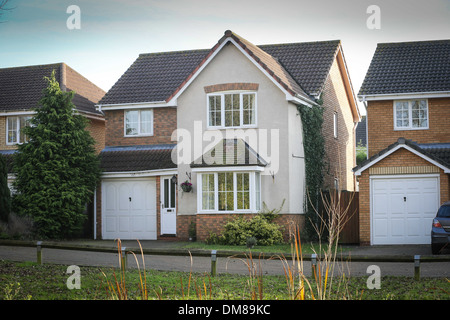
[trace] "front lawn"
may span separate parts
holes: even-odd
[[[114,298],[113,290],[108,287],[108,280],[117,290],[116,279],[120,282],[121,278],[119,269],[92,267],[80,267],[81,289],[68,289],[66,282],[71,274],[67,274],[67,266],[54,265],[50,264],[42,265],[37,265],[33,263],[19,263],[7,261],[0,261],[0,299],[65,300],[102,300]],[[146,270],[146,278],[148,294],[148,299],[179,300],[183,299],[242,300],[250,300],[252,291],[257,293],[256,297],[271,300],[282,300],[289,299],[289,295],[285,277],[264,275],[260,278],[256,277],[251,279],[247,276],[222,274],[212,277],[206,274],[191,274],[183,272],[173,272]],[[448,280],[443,278],[423,278],[418,282],[409,277],[381,277],[381,289],[368,289],[366,283],[368,277],[354,277],[350,279],[334,279],[331,299],[382,300],[449,300],[450,284]],[[125,273],[126,298],[131,299],[141,299],[139,270],[130,270]],[[311,299],[309,288],[306,292],[306,298]],[[344,286],[340,280],[348,281],[348,285]],[[309,280],[314,288],[314,281]]]

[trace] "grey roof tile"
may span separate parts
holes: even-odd
[[[197,159],[189,165],[193,168],[198,167],[237,166],[247,166],[251,165],[264,166],[268,164],[265,160],[242,139],[223,139],[218,144],[203,154],[201,158]]]
[[[411,140],[401,137],[395,142],[371,157],[352,169],[353,173],[373,162],[396,147],[401,144],[406,145],[420,153],[437,162],[445,167],[450,169],[450,143],[419,144]]]
[[[212,50],[195,50],[141,54],[105,95],[98,104],[104,105],[130,103],[166,101],[195,70],[205,59]],[[322,89],[340,43],[340,40],[330,41],[268,45],[256,46],[236,35],[232,34],[260,63],[270,69],[287,87],[300,95],[307,97],[320,93]]]
[[[365,78],[359,92],[358,96],[369,95],[403,93],[417,93],[450,91],[450,40],[436,40],[434,41],[402,42],[400,43],[384,43],[378,44]]]
[[[172,162],[172,149],[176,146],[173,144],[164,144],[162,145],[132,146],[112,147],[107,147],[100,153],[101,167],[104,172],[119,172],[140,171],[175,168],[178,166]]]
[[[42,96],[42,92],[47,84],[43,77],[49,77],[54,69],[55,77],[63,89],[61,70],[64,65],[66,72],[66,84],[67,90],[74,90],[76,93],[72,101],[79,111],[92,113],[100,115],[96,110],[95,105],[104,94],[104,91],[99,88],[75,71],[62,63],[39,65],[31,66],[4,68],[0,69],[0,112],[15,111],[26,111],[38,107],[38,103]]]

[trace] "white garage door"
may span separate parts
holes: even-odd
[[[372,244],[428,244],[432,242],[430,236],[432,220],[435,216],[439,205],[439,180],[437,176],[418,177],[411,177],[399,176],[378,178],[371,176],[371,226]]]
[[[156,183],[155,179],[147,179],[143,180],[133,179],[122,179],[120,180],[107,180],[102,182],[102,228],[103,239],[127,239],[150,240],[155,240],[157,237],[156,224]]]

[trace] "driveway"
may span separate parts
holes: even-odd
[[[166,255],[159,255],[146,254],[144,260],[146,269],[176,271],[211,272],[211,258],[207,256],[192,256],[192,262],[189,256],[170,255],[176,245],[169,241],[142,241],[141,243],[144,249],[158,249]],[[113,267],[119,267],[118,253],[54,249],[43,248],[43,262],[66,265]],[[351,276],[367,276],[373,274],[367,270],[369,266],[374,265],[380,267],[381,275],[404,276],[414,276],[414,262],[391,262],[353,261],[348,262],[338,261],[335,265],[335,272],[340,274],[344,272]],[[379,246],[363,247],[355,246],[349,248],[350,257],[357,261],[357,257],[367,257],[375,259],[382,257],[412,256],[416,255],[429,256],[430,252],[429,246],[409,246]],[[0,260],[25,261],[36,261],[36,247],[14,246],[10,243],[0,242]],[[221,257],[217,257],[217,273],[248,274],[248,260],[244,258]],[[431,262],[421,263],[421,277],[450,277],[450,259],[445,262]],[[284,275],[283,263],[276,259],[264,259],[258,260],[258,256],[255,252],[253,260],[264,274]],[[92,246],[116,249],[117,247],[113,241],[98,241],[82,241],[78,243],[88,247]],[[143,263],[136,241],[122,241],[122,245],[134,251],[137,255],[137,261],[142,269]],[[128,257],[128,267],[137,268],[137,262],[131,253]],[[304,261],[304,274],[311,275],[311,261]],[[447,251],[442,257],[450,258]]]

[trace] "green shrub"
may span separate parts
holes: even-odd
[[[259,214],[249,219],[239,216],[231,220],[224,226],[224,231],[220,237],[212,233],[207,241],[209,243],[214,243],[230,245],[246,245],[249,238],[255,238],[258,244],[264,246],[276,244],[283,242],[283,237],[280,226],[275,223],[271,222],[262,215]]]

